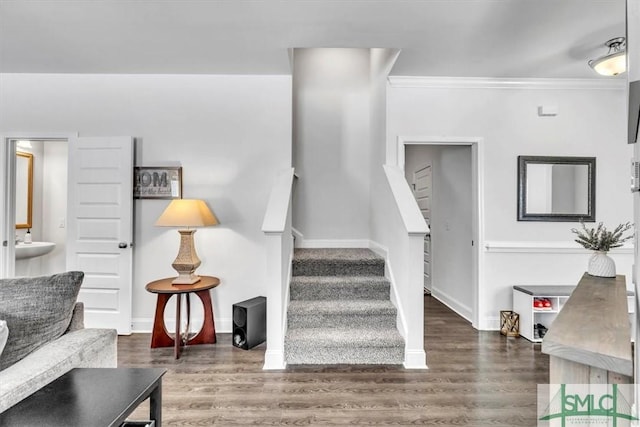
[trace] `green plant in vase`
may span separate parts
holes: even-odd
[[[633,238],[633,232],[627,236],[623,235],[634,227],[630,222],[618,225],[613,231],[608,231],[601,221],[596,227],[590,228],[585,225],[583,221],[580,221],[581,229],[573,228],[570,230],[578,237],[574,240],[585,248],[594,252],[589,261],[587,273],[593,276],[604,277],[616,277],[615,261],[606,254],[612,249],[623,246],[623,243]]]

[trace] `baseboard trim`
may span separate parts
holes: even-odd
[[[153,318],[132,318],[132,333],[151,333],[153,329]],[[224,318],[218,319],[214,319],[216,329],[216,333],[232,333],[232,318]],[[192,317],[190,329],[193,331],[197,331],[202,327],[203,321],[203,317]],[[170,320],[165,320],[165,325],[170,332],[175,330],[175,319]]]
[[[304,237],[302,233],[298,230],[296,228],[292,227],[291,229],[294,240],[294,247],[301,247],[302,242],[304,241]]]
[[[344,240],[332,239],[302,239],[297,245],[296,247],[303,248],[369,248],[370,241],[367,239],[348,239]]]
[[[370,249],[377,254],[383,257],[387,262],[388,260],[388,248],[374,241],[369,241],[369,249]]]
[[[472,312],[471,308],[466,305],[461,303],[451,296],[435,287],[432,286],[431,292],[432,296],[437,299],[448,307],[466,320],[472,323]]]
[[[282,370],[286,368],[286,363],[284,359],[284,355],[283,351],[279,350],[267,350],[265,353],[265,362],[263,366],[263,370]]]
[[[488,316],[480,320],[480,324],[478,329],[484,331],[496,331],[500,330],[500,321],[499,317],[495,316]]]
[[[428,369],[426,362],[426,354],[424,350],[405,350],[405,359],[403,365],[405,369]]]

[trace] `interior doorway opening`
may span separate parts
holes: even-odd
[[[416,188],[415,195],[422,212],[431,229],[431,233],[425,241],[425,286],[431,294],[478,328],[479,308],[478,296],[481,288],[482,226],[482,138],[428,137],[399,138],[398,143],[398,165],[404,172],[410,187]],[[425,179],[425,171],[429,171],[431,178]]]
[[[69,137],[65,136],[26,136],[4,137],[0,159],[4,172],[1,177],[3,193],[0,208],[3,212],[2,233],[2,251],[0,251],[0,277],[29,276],[45,275],[65,271],[66,264],[67,183],[68,149]],[[33,251],[24,251],[46,242],[48,251],[45,255],[33,256]],[[32,246],[25,245],[25,241],[35,242]]]

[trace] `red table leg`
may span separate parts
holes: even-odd
[[[188,341],[188,344],[211,344],[216,343],[215,325],[214,321],[210,290],[203,290],[195,292],[202,302],[204,313],[204,321],[201,330],[192,339]]]
[[[180,356],[180,347],[183,343],[182,337],[180,333],[181,315],[181,294],[174,294],[176,297],[176,327],[174,336],[172,337],[167,330],[164,318],[164,313],[167,304],[172,294],[159,293],[157,297],[157,302],[151,341],[151,348],[166,347],[174,346],[174,355],[177,360]],[[203,325],[200,331],[192,338],[187,340],[186,344],[190,345],[205,344],[212,344],[216,343],[215,325],[211,297],[209,290],[202,290],[194,293],[199,297],[203,304],[204,318]],[[187,293],[187,325],[190,325],[190,314],[189,293]],[[187,333],[190,331],[187,327]]]
[[[174,340],[167,331],[164,319],[164,311],[171,296],[171,294],[163,294],[159,293],[157,296],[157,301],[151,343],[151,348],[166,347],[174,346]]]

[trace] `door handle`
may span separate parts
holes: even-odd
[[[128,246],[126,242],[120,242],[118,246],[120,249],[124,249]]]

